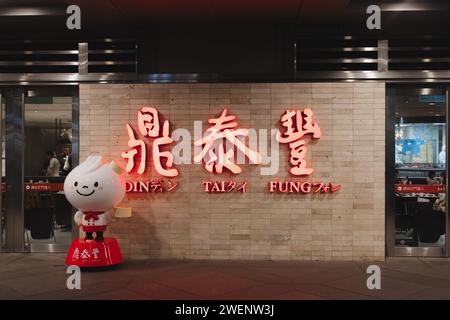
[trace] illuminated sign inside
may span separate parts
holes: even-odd
[[[399,193],[445,193],[446,191],[446,186],[444,185],[423,185],[401,184],[396,184],[395,187],[395,191]]]

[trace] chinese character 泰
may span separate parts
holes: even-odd
[[[261,163],[261,157],[259,153],[250,149],[239,139],[248,136],[248,130],[242,128],[236,129],[238,123],[235,122],[236,116],[231,115],[227,115],[227,109],[225,108],[219,118],[209,119],[209,123],[213,125],[207,129],[207,135],[201,139],[194,142],[195,146],[202,146],[202,151],[193,158],[197,162],[204,161],[206,170],[212,173],[214,170],[218,173],[222,173],[224,167],[228,169],[235,174],[239,174],[242,170],[234,161],[235,147],[245,155],[253,164],[257,164]],[[231,144],[226,151],[225,145]]]
[[[90,254],[88,250],[86,249],[84,249],[81,254],[81,258],[84,260],[88,259],[90,258]]]
[[[319,139],[321,136],[321,131],[319,126],[317,123],[313,123],[313,118],[312,120],[313,113],[311,109],[307,108],[303,110],[288,110],[282,115],[281,120],[282,126],[286,128],[285,132],[277,131],[276,136],[277,141],[281,143],[289,143],[290,150],[290,162],[292,166],[290,172],[294,175],[309,175],[313,172],[313,168],[307,168],[307,163],[305,159],[307,151],[306,143],[303,137],[308,134],[312,134],[313,139]]]

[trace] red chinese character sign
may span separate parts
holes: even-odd
[[[162,130],[160,131],[158,111],[152,107],[143,107],[138,113],[138,125],[140,134],[144,137],[149,139],[152,143],[152,153],[154,165],[156,172],[165,177],[173,177],[178,176],[178,171],[176,168],[172,168],[173,164],[173,156],[170,151],[162,151],[159,149],[163,146],[171,144],[173,141],[170,135],[169,120],[164,121]],[[147,146],[143,139],[137,139],[134,131],[130,124],[126,125],[129,138],[128,146],[132,149],[122,153],[122,157],[128,162],[125,169],[128,174],[136,168],[136,162],[139,162],[136,173],[143,174],[146,168],[147,150]],[[165,168],[162,164],[162,159],[166,159],[165,164]]]
[[[315,140],[320,139],[322,135],[320,127],[313,119],[313,111],[308,107],[303,110],[286,110],[282,115],[280,120],[282,129],[277,131],[276,136],[276,140],[280,143],[285,144],[289,144],[290,152],[290,165],[291,163],[290,173],[295,176],[308,176],[312,174],[314,169],[308,166],[306,161],[307,147],[305,138],[310,137]],[[309,182],[287,181],[270,181],[268,187],[270,193],[276,192],[287,193],[301,193],[305,194],[312,193],[333,193],[341,189],[341,185],[336,185],[330,182],[328,184],[321,182]]]
[[[261,157],[259,153],[250,149],[241,139],[248,136],[248,129],[237,128],[236,116],[232,115],[228,115],[226,107],[218,118],[209,119],[209,123],[213,125],[207,129],[205,137],[194,142],[195,146],[201,146],[202,150],[199,154],[195,155],[194,160],[198,162],[204,161],[206,170],[210,172],[222,173],[224,167],[235,174],[241,173],[242,169],[235,163],[235,148],[244,154],[250,161],[250,163],[257,164],[261,164]]]
[[[318,140],[321,136],[321,130],[318,124],[313,122],[313,113],[311,109],[308,108],[303,110],[288,110],[282,115],[281,120],[282,126],[285,127],[284,133],[279,131],[276,134],[277,141],[284,144],[289,144],[290,150],[290,162],[292,166],[290,170],[291,173],[298,176],[309,175],[313,172],[313,169],[307,167],[307,162],[305,158],[307,151],[306,141],[304,139],[307,134]]]
[[[249,133],[247,128],[237,128],[236,115],[228,115],[228,111],[226,107],[218,118],[213,118],[208,121],[211,125],[207,130],[203,138],[194,142],[195,146],[201,147],[201,151],[194,157],[194,161],[199,162],[203,161],[205,169],[209,172],[221,174],[224,168],[235,174],[240,174],[243,170],[236,162],[236,150],[242,153],[253,164],[261,164],[261,157],[259,153],[251,149],[243,142],[243,138],[248,137]],[[204,181],[203,183],[205,192],[214,193],[222,193],[235,191],[245,193],[247,189],[247,182],[243,182],[241,186],[236,188],[236,181]]]
[[[137,131],[128,123],[126,127],[129,149],[121,154],[126,162],[126,173],[134,172],[141,176],[145,173],[147,164],[151,158],[155,172],[162,176],[156,180],[136,181],[126,181],[126,192],[154,193],[171,192],[179,185],[170,179],[179,175],[179,171],[174,167],[174,157],[171,152],[163,149],[173,143],[170,133],[169,121],[160,122],[160,116],[158,110],[152,106],[142,106],[137,114]],[[195,152],[193,159],[196,164],[202,164],[208,173],[223,174],[227,171],[232,174],[237,175],[242,172],[241,163],[261,164],[262,160],[257,148],[247,144],[246,140],[253,141],[250,129],[238,127],[237,117],[229,113],[226,107],[218,116],[208,120],[209,126],[201,138],[194,140]],[[280,121],[281,125],[275,136],[279,144],[288,144],[290,149],[290,173],[294,176],[301,177],[310,176],[314,170],[307,162],[306,157],[308,150],[307,141],[320,139],[322,135],[321,128],[315,120],[313,111],[309,108],[301,110],[286,110],[281,116]],[[342,186],[324,182],[269,181],[269,192],[328,193],[336,192]],[[229,181],[218,180],[214,181],[202,181],[204,192],[212,193],[247,192],[248,188],[247,181]],[[188,131],[188,137],[183,137],[183,141],[190,141],[191,137]],[[192,159],[189,155],[189,164]],[[273,154],[278,157],[278,152]]]
[[[151,155],[153,159],[154,168],[157,173],[164,177],[171,178],[178,176],[178,170],[173,167],[173,154],[169,151],[161,151],[161,148],[170,144],[174,141],[170,136],[170,125],[168,120],[164,121],[161,130],[159,119],[159,113],[154,107],[146,106],[140,109],[137,114],[138,130],[139,136],[129,123],[126,126],[128,137],[128,145],[130,150],[123,152],[122,156],[126,161],[125,171],[128,173],[135,172],[141,176],[146,170],[148,153],[147,148],[147,144],[144,138],[151,143]],[[152,181],[141,181],[135,182],[127,181],[126,186],[128,192],[148,192],[152,193],[161,192],[171,192],[179,184],[169,180],[165,183],[163,179]]]
[[[135,162],[136,158],[139,158],[139,165],[137,171],[138,174],[142,174],[145,170],[146,166],[146,145],[144,141],[140,139],[136,139],[135,133],[132,127],[128,124],[126,125],[129,138],[128,142],[128,146],[133,149],[126,152],[123,152],[122,155],[123,158],[127,159],[127,164],[125,169],[128,174],[135,168]]]

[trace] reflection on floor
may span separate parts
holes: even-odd
[[[55,236],[50,239],[32,239],[30,231],[27,230],[28,235],[31,244],[38,243],[48,243],[59,244],[70,245],[70,244],[72,240],[72,231],[67,229],[55,229],[54,231],[54,235]]]
[[[115,269],[101,272],[83,272],[81,276],[81,290],[68,290],[66,286],[67,275],[64,263],[65,254],[0,254],[0,299],[296,299],[450,299],[450,259],[440,258],[431,259],[403,258],[389,259],[385,262],[323,262],[213,261],[127,260]],[[372,264],[380,265],[381,271],[381,290],[368,290],[366,284],[368,275],[365,270]]]

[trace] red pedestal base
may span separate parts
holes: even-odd
[[[65,263],[67,266],[72,265],[76,265],[80,267],[105,267],[115,265],[121,263],[123,260],[118,242],[115,238],[106,238],[102,241],[78,239],[73,241],[68,252]]]

